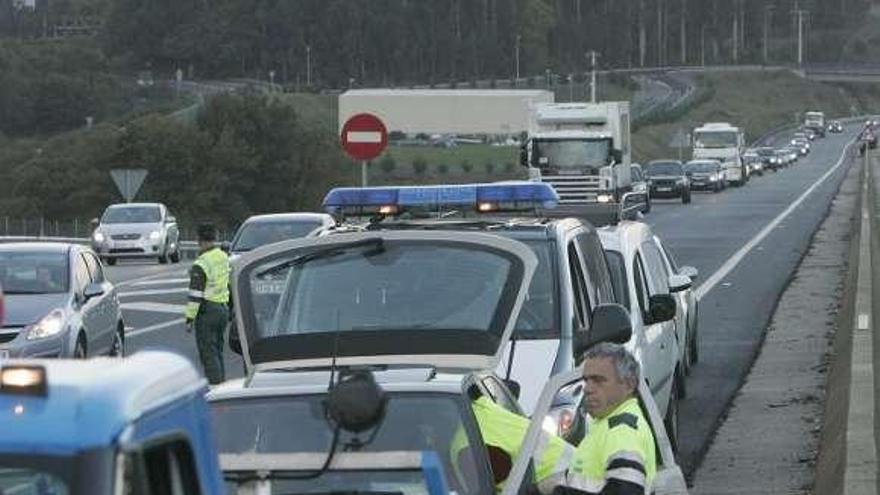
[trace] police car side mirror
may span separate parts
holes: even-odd
[[[575,334],[574,346],[575,356],[580,357],[590,348],[598,344],[607,342],[623,344],[629,341],[632,335],[632,325],[629,313],[621,304],[601,304],[595,308],[593,313],[591,327],[588,331],[580,331]]]
[[[668,283],[669,289],[671,293],[675,293],[682,292],[691,288],[692,284],[692,280],[688,277],[684,275],[680,274],[674,274],[669,277]]]
[[[231,249],[231,243],[228,241],[224,241],[220,243],[220,249],[225,252],[229,253]]]
[[[679,274],[686,276],[693,281],[697,279],[699,275],[699,273],[697,269],[691,266],[684,266],[679,269]]]
[[[649,300],[648,323],[653,324],[660,323],[672,320],[675,316],[677,311],[677,303],[671,294],[660,294],[651,296]]]

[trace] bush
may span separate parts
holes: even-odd
[[[505,173],[510,174],[514,172],[515,166],[513,162],[506,162],[504,166],[504,169]]]
[[[436,169],[438,173],[442,175],[446,175],[449,171],[449,166],[445,163],[441,163],[437,165]]]
[[[461,162],[460,166],[463,172],[466,173],[471,173],[473,169],[473,165],[467,160],[465,160]]]
[[[419,156],[413,160],[412,165],[414,171],[418,176],[424,175],[427,170],[428,166],[427,161],[423,157]]]
[[[425,133],[419,133],[416,135],[416,139],[426,141],[430,139],[430,137]]]
[[[389,174],[394,171],[396,167],[396,163],[391,153],[386,153],[382,158],[379,163],[379,167],[385,174]]]
[[[402,140],[406,138],[406,134],[404,132],[400,131],[392,131],[388,133],[388,140],[392,142],[394,141],[398,141]]]
[[[494,173],[495,169],[495,165],[493,162],[489,161],[484,164],[484,167],[487,175],[491,175]]]

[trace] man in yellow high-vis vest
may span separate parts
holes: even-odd
[[[587,350],[584,360],[585,406],[591,417],[587,435],[578,446],[564,483],[554,491],[554,495],[642,495],[650,493],[656,470],[655,442],[651,428],[643,414],[636,395],[640,374],[639,363],[621,344],[604,343]]]
[[[216,245],[216,231],[212,225],[205,224],[198,227],[199,255],[191,268],[188,301],[185,312],[187,332],[195,330],[197,346],[206,377],[211,384],[221,383],[225,378],[223,355],[224,332],[228,321],[229,283],[230,267],[227,254]]]

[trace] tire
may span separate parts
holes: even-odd
[[[678,402],[677,396],[678,392],[677,388],[678,384],[678,379],[673,379],[673,389],[670,395],[670,400],[666,414],[663,421],[667,434],[674,454],[678,452],[678,430],[679,425]]]
[[[174,263],[179,263],[180,261],[180,252],[179,247],[175,249],[175,250],[169,257],[171,262]]]
[[[699,335],[698,318],[693,329],[693,334],[690,339],[688,343],[688,354],[690,361],[691,365],[695,364],[699,362]]]
[[[75,347],[73,353],[73,359],[85,359],[88,357],[86,340],[84,336],[81,332],[77,339]]]
[[[107,356],[114,357],[125,357],[124,334],[124,326],[122,322],[120,322],[114,335],[113,342]]]
[[[167,254],[163,254],[158,256],[158,260],[159,264],[167,264],[168,262],[168,258]]]

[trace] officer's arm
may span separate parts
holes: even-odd
[[[204,300],[204,293],[207,283],[207,276],[202,267],[198,265],[193,265],[190,271],[190,280],[188,296],[188,302],[185,311],[185,317],[187,321],[191,321],[195,319],[201,304]]]

